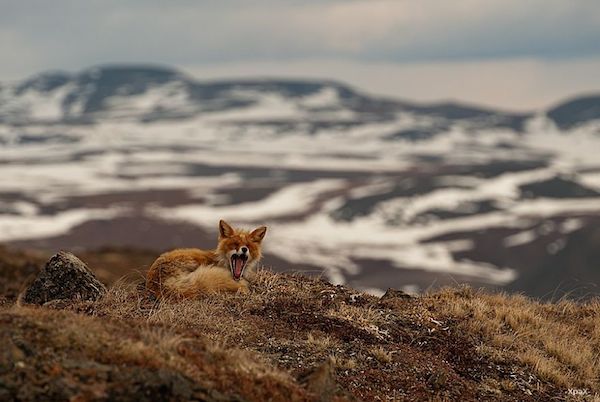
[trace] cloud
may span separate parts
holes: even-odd
[[[331,4],[325,7],[312,5],[295,10],[292,27],[296,34],[306,30],[316,43],[334,53],[350,56],[391,61],[406,61],[495,58],[502,57],[569,57],[600,53],[600,3],[592,1],[531,0],[526,2],[511,0],[494,1],[460,0],[446,2],[434,0],[404,1],[393,0],[371,2],[353,1]]]
[[[0,27],[28,41],[15,43],[13,51],[43,51],[52,64],[91,64],[103,60],[135,60],[161,61],[166,63],[264,60],[269,59],[287,60],[312,57],[349,58],[357,60],[408,61],[526,57],[558,58],[600,55],[600,3],[594,0],[526,0],[456,0],[452,1],[420,0],[270,1],[192,1],[176,0],[167,2],[141,1],[56,0],[51,2],[30,0],[21,2],[1,1]]]
[[[331,71],[330,79],[340,75],[351,76],[358,66],[392,66],[403,70],[402,76],[416,77],[414,66],[437,72],[428,74],[440,87],[462,91],[474,81],[467,78],[480,73],[467,66],[490,61],[503,68],[492,73],[499,82],[510,81],[502,61],[528,60],[546,64],[600,58],[600,3],[596,0],[455,0],[451,1],[431,0],[236,0],[172,0],[167,2],[152,0],[26,0],[20,1],[0,0],[0,52],[3,61],[0,66],[0,82],[49,69],[77,70],[92,65],[117,62],[156,63],[178,66],[196,66],[267,64],[282,67],[303,64],[309,69],[312,60],[327,60],[346,66],[349,72]],[[519,62],[520,77],[529,76],[531,81],[520,81],[520,88],[538,80],[527,63]],[[435,77],[459,77],[468,83],[454,86]],[[461,74],[456,68],[459,64],[465,68]],[[378,82],[380,77],[372,76],[371,81]]]
[[[513,111],[527,111],[546,108],[570,97],[591,92],[600,92],[600,57],[581,60],[577,59],[554,60],[514,59],[431,61],[410,63],[366,62],[331,60],[306,60],[270,62],[222,63],[211,65],[188,65],[185,70],[199,79],[217,79],[227,77],[251,77],[324,78],[334,78],[355,85],[359,89],[373,94],[424,102],[455,100]]]

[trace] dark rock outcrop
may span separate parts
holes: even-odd
[[[547,116],[562,130],[567,130],[600,118],[600,95],[594,94],[595,95],[583,96],[569,100],[551,109],[547,112]]]
[[[95,276],[89,269],[86,264],[74,255],[68,252],[60,251],[48,260],[45,266],[40,272],[36,278],[21,295],[21,302],[31,304],[37,304],[42,305],[50,302],[84,300],[93,301],[101,297],[106,291],[105,285],[98,281]]]

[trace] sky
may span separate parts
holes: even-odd
[[[544,108],[568,97],[583,93],[600,92],[600,1],[594,0],[295,0],[222,0],[218,1],[184,0],[155,1],[149,0],[51,0],[0,0],[0,82],[16,80],[47,70],[65,70],[73,72],[98,64],[129,63],[148,63],[174,66],[202,80],[244,76],[325,78],[341,80],[367,92],[418,101],[458,100],[512,110]]]

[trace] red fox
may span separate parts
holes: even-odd
[[[267,231],[266,227],[262,226],[250,232],[238,229],[234,229],[222,219],[219,223],[219,235],[217,248],[213,250],[189,249],[176,249],[160,255],[152,265],[147,273],[146,287],[157,297],[193,298],[201,294],[224,291],[248,293],[249,282],[255,274],[256,266],[261,257],[261,243]]]

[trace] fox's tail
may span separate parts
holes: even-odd
[[[220,267],[208,266],[202,266],[191,272],[183,274],[167,279],[164,283],[164,289],[166,294],[177,297],[189,298],[193,298],[201,294],[211,293],[215,293],[219,291],[242,292],[248,292],[248,283],[244,278],[239,281],[233,280],[230,272]]]

